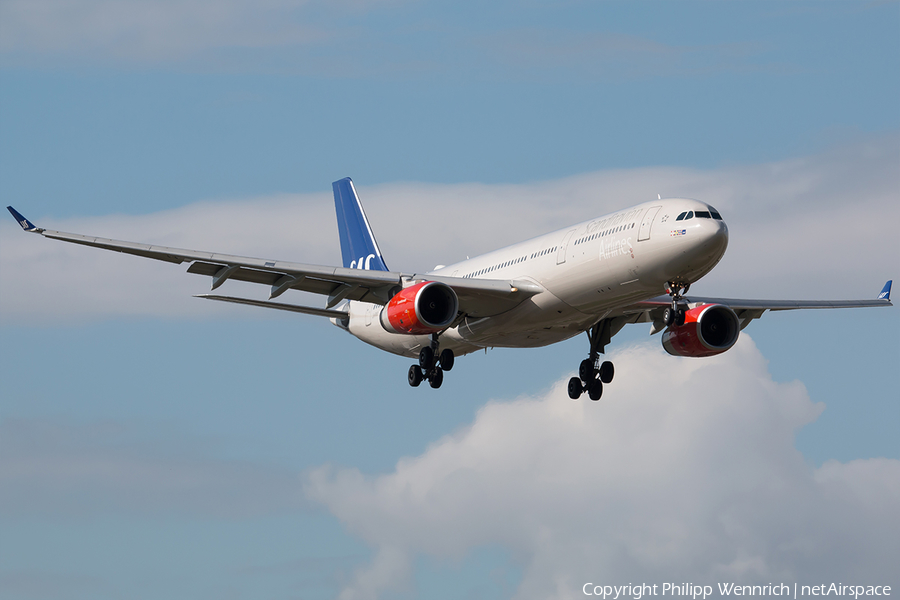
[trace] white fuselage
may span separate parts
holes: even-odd
[[[416,279],[426,280],[430,275],[528,281],[539,284],[544,290],[509,311],[489,317],[468,318],[440,335],[441,346],[461,355],[487,347],[534,347],[548,345],[577,335],[596,323],[609,311],[662,294],[668,282],[690,284],[709,272],[724,255],[728,238],[727,226],[721,219],[699,218],[676,221],[677,216],[687,211],[710,211],[711,207],[695,200],[667,199],[641,204],[432,271]],[[390,333],[381,326],[378,316],[383,306],[350,301],[346,329],[361,340],[392,353],[413,357],[430,342],[430,337]]]

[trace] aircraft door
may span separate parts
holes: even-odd
[[[648,240],[650,236],[652,224],[658,212],[661,208],[661,206],[657,206],[648,208],[641,222],[637,242]]]
[[[567,233],[560,246],[558,251],[557,258],[557,265],[562,264],[566,262],[566,254],[568,245],[576,230],[572,229]]]

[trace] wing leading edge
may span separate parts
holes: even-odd
[[[43,229],[36,226],[10,206],[9,211],[26,232],[41,234],[47,238],[159,260],[176,264],[191,263],[186,272],[212,277],[212,291],[231,279],[270,286],[269,300],[275,299],[290,288],[327,296],[326,309],[296,310],[310,314],[321,314],[314,311],[331,309],[344,299],[383,304],[387,303],[400,288],[414,281],[437,280],[449,284],[457,294],[462,312],[474,317],[492,316],[509,310],[528,298],[544,290],[539,285],[525,281],[491,280],[448,277],[434,277],[421,274],[304,264],[145,244]],[[282,308],[289,305],[231,298],[226,301],[276,308]],[[209,299],[225,300],[224,296]]]
[[[721,304],[730,307],[737,315],[740,320],[742,329],[754,319],[760,318],[766,311],[801,310],[810,309],[864,308],[893,306],[890,297],[892,280],[888,280],[876,298],[853,300],[773,300],[721,298],[694,296],[684,297],[683,301],[691,308],[705,304]],[[623,316],[630,316],[629,323],[661,321],[663,312],[672,302],[671,297],[663,295],[644,301],[634,303],[618,311]],[[659,330],[655,328],[654,333]]]

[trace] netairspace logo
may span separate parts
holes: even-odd
[[[852,597],[856,600],[862,596],[891,596],[891,586],[877,585],[844,585],[840,583],[813,585],[784,584],[752,585],[740,585],[733,583],[717,583],[718,597],[739,596],[777,596],[798,598],[808,596],[837,596]],[[698,585],[691,583],[673,584],[675,583],[627,585],[618,586],[610,585],[597,585],[590,582],[583,585],[582,592],[588,596],[599,596],[606,600],[614,600],[627,598],[638,600],[646,596],[665,596],[690,597],[694,600],[710,598],[715,591],[711,585]]]

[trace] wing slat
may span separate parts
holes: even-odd
[[[707,304],[724,304],[735,310],[768,310],[773,311],[807,309],[827,309],[869,307],[892,306],[890,300],[877,298],[856,300],[776,300],[742,299],[687,296],[682,300],[692,305]],[[630,305],[629,308],[646,309],[663,308],[671,304],[671,298],[667,296],[657,296],[657,297]]]
[[[52,239],[134,255],[177,264],[189,262],[188,273],[213,277],[213,286],[221,285],[230,279],[271,286],[284,276],[296,277],[298,282],[289,288],[327,296],[342,295],[343,299],[384,304],[390,299],[392,290],[407,283],[430,280],[441,281],[452,287],[459,297],[461,312],[474,317],[492,316],[508,311],[534,295],[543,292],[543,288],[534,282],[464,278],[347,268],[305,264],[159,246],[42,229],[32,226],[28,231]],[[227,277],[216,279],[217,274],[227,274]]]

